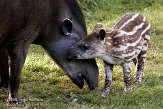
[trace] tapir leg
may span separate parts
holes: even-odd
[[[22,43],[17,45],[16,45],[8,48],[9,55],[11,59],[10,67],[11,71],[10,70],[9,85],[9,91],[8,102],[11,103],[18,103],[21,101],[18,98],[18,91],[20,80],[20,79],[22,68],[23,67],[27,52],[27,50],[29,46],[30,45],[25,45]]]
[[[144,71],[144,64],[146,60],[146,51],[142,51],[138,56],[138,62],[136,75],[135,79],[135,83],[140,84],[142,80],[142,76]]]
[[[140,84],[141,83],[144,70],[144,65],[147,57],[147,53],[146,55],[148,48],[148,40],[150,39],[149,32],[148,30],[147,33],[143,35],[144,37],[143,49],[142,50],[138,56],[137,58],[138,58],[137,70],[135,79],[135,83]]]
[[[131,89],[131,69],[132,65],[131,67],[132,63],[133,62],[126,62],[122,64],[124,77],[125,87],[125,91],[130,91]]]
[[[0,66],[0,70],[1,80],[0,87],[1,89],[5,89],[8,88],[8,84],[9,74],[9,67],[8,58],[8,54],[7,49],[3,48],[1,49],[0,50],[0,63],[1,61]]]
[[[10,103],[23,103],[18,97],[18,91],[20,80],[20,79],[22,68],[24,64],[26,58],[27,52],[31,43],[32,43],[34,39],[38,34],[35,32],[28,33],[28,30],[25,30],[27,29],[31,29],[29,28],[31,27],[24,29],[24,31],[23,31],[15,37],[25,37],[20,39],[22,40],[19,40],[19,42],[12,44],[14,45],[8,46],[8,50],[9,56],[11,60],[10,65],[10,67],[11,71],[10,69],[9,84],[9,93],[7,102]]]
[[[112,82],[112,77],[113,65],[105,62],[105,67],[104,65],[105,69],[105,83],[103,91],[101,95],[102,96],[104,97],[108,95],[110,91],[110,87]]]

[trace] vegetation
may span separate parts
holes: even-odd
[[[23,71],[21,84],[20,89],[20,93],[21,98],[26,100],[27,102],[25,106],[13,106],[9,108],[14,109],[53,109],[163,109],[163,45],[163,6],[163,0],[80,0],[80,4],[84,13],[89,34],[93,29],[94,25],[98,22],[100,22],[106,27],[111,27],[120,19],[122,15],[128,12],[138,12],[146,16],[152,26],[153,30],[151,37],[148,54],[148,57],[146,65],[142,84],[138,85],[132,84],[133,88],[133,92],[127,93],[123,90],[124,86],[122,68],[118,66],[115,67],[113,77],[113,82],[110,95],[104,99],[100,95],[103,87],[104,81],[103,63],[100,59],[96,59],[100,70],[99,83],[99,88],[95,91],[89,91],[88,87],[86,86],[81,90],[71,82],[71,81],[65,74],[62,70],[58,68],[56,64],[52,61],[41,47],[34,45],[31,46]],[[5,101],[6,93],[0,91],[0,108],[4,109],[8,108]],[[134,79],[134,77],[134,66],[132,75]]]

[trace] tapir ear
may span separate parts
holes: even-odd
[[[94,28],[93,31],[94,32],[99,29],[104,27],[103,26],[101,23],[97,23]]]
[[[105,37],[106,33],[105,29],[101,29],[99,32],[98,39],[101,41],[103,41]]]
[[[72,30],[73,24],[71,20],[67,18],[65,18],[62,22],[61,28],[64,35],[68,36],[68,35],[72,33]]]

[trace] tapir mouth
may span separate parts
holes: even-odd
[[[70,77],[74,84],[76,84],[81,90],[83,88],[84,84],[84,79],[81,73],[76,73],[79,74],[73,77]]]
[[[99,72],[98,71],[98,67],[95,60],[94,59],[90,59],[82,60],[84,59],[75,60],[77,59],[68,58],[69,65],[72,67],[69,67],[69,69],[64,70],[70,72],[67,74],[71,74],[69,76],[73,83],[79,87],[81,90],[83,87],[85,82],[86,82],[88,86],[91,89],[89,90],[93,90],[97,88],[98,86],[98,76]],[[68,56],[72,56],[74,55],[70,55]]]
[[[88,86],[90,89],[91,90],[97,89],[95,88],[98,87],[93,84],[93,81],[89,81],[88,77],[86,77],[88,76],[82,73],[78,73],[78,75],[72,78],[71,78],[74,84],[76,84],[81,90],[83,88],[84,84],[84,79],[88,85]]]

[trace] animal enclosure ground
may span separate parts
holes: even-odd
[[[141,85],[136,85],[132,82],[133,91],[127,94],[124,90],[124,84],[123,79],[122,68],[118,66],[115,67],[113,73],[113,82],[111,88],[111,92],[109,96],[103,99],[100,95],[104,85],[104,77],[103,64],[101,60],[97,59],[98,66],[100,71],[99,82],[99,88],[95,91],[89,91],[88,87],[86,86],[81,90],[71,82],[71,81],[65,74],[62,70],[58,68],[56,64],[52,61],[46,53],[41,47],[34,45],[31,46],[23,70],[21,82],[20,89],[19,93],[20,97],[26,101],[26,106],[18,106],[14,105],[9,108],[14,109],[33,109],[31,108],[40,109],[162,109],[163,107],[163,10],[163,0],[82,0],[81,6],[84,13],[89,34],[92,31],[94,26],[97,22],[101,22],[105,27],[111,27],[120,19],[122,15],[128,12],[138,12],[146,16],[150,23],[153,29],[150,42],[147,61],[145,65],[145,70],[143,78],[143,81]],[[1,91],[0,94],[0,109],[4,109],[8,108],[5,101],[6,97],[6,93]],[[135,74],[133,66],[133,70],[132,76],[134,79]]]

